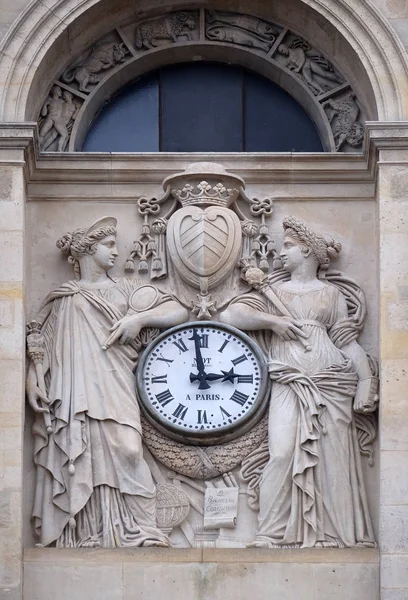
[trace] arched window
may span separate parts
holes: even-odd
[[[273,82],[240,67],[211,63],[187,63],[159,69],[142,77],[121,91],[103,107],[91,125],[81,151],[106,152],[323,152],[322,144],[314,124],[304,110],[292,97]]]

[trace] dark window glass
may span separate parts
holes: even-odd
[[[215,64],[193,64],[164,69],[160,74],[161,90],[161,150],[175,152],[239,152],[243,150],[242,127],[242,70]]]
[[[91,126],[81,150],[97,152],[241,152],[322,152],[323,148],[315,126],[301,106],[288,94],[271,81],[237,67],[210,63],[190,63],[165,68],[141,78],[116,95],[101,111]]]
[[[101,111],[90,127],[81,151],[88,152],[159,152],[159,90],[157,72],[133,84],[115,96]]]
[[[315,126],[303,109],[290,95],[267,79],[245,72],[245,151],[250,152],[322,152],[323,148]]]

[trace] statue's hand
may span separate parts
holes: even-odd
[[[307,338],[307,336],[302,330],[302,326],[299,322],[294,319],[290,317],[273,317],[270,328],[275,333],[283,340],[288,341],[292,340],[296,340],[300,337]]]
[[[354,401],[354,411],[362,414],[374,412],[378,406],[379,397],[377,393],[378,387],[378,377],[370,377],[365,379],[359,380]]]
[[[49,413],[49,409],[41,406],[41,402],[43,402],[47,405],[50,404],[50,400],[48,398],[40,389],[37,385],[31,382],[27,382],[26,388],[28,401],[32,409],[37,413]]]
[[[115,323],[110,330],[112,332],[105,342],[105,343],[102,347],[105,351],[118,340],[120,345],[129,343],[136,338],[143,326],[137,314],[136,315],[126,316]]]

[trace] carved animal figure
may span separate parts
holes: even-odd
[[[123,62],[128,51],[126,47],[123,43],[119,44],[113,43],[104,43],[93,47],[89,55],[78,63],[68,68],[62,76],[62,81],[69,84],[75,80],[79,85],[79,91],[87,93],[91,91],[88,87],[89,84],[94,85],[100,82],[98,74],[108,69],[113,67],[117,64]]]
[[[189,30],[193,30],[196,25],[194,17],[187,12],[181,11],[150,21],[145,22],[138,26],[136,30],[136,39],[135,43],[137,49],[151,49],[157,46],[157,40],[171,40],[176,43],[178,37],[186,36],[190,42],[192,38]]]
[[[330,110],[329,120],[332,127],[334,138],[336,145],[336,150],[339,151],[346,141],[351,147],[356,147],[362,144],[364,133],[364,128],[358,119],[359,113],[359,108],[355,101],[355,94],[351,93],[340,100],[330,99],[324,103],[323,107]]]

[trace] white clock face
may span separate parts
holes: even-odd
[[[197,322],[175,327],[161,335],[146,351],[139,366],[138,381],[139,393],[147,415],[166,432],[182,440],[188,439],[199,443],[227,433],[242,430],[242,426],[253,419],[265,394],[265,364],[261,353],[249,338],[234,328],[215,323]]]

